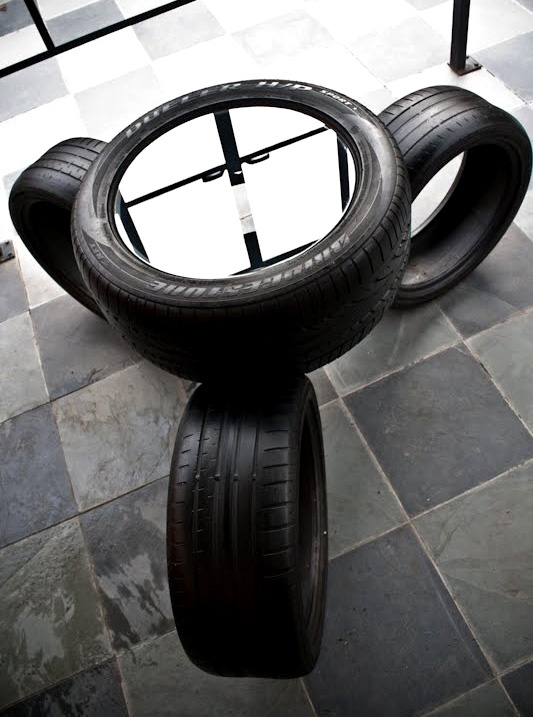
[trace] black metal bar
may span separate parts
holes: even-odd
[[[0,69],[0,78],[26,68],[43,60],[52,58],[66,51],[73,49],[93,40],[103,37],[111,33],[128,27],[166,12],[193,2],[195,0],[173,0],[171,2],[117,22],[110,25],[64,43],[57,46],[53,44],[46,51],[8,66]],[[39,30],[36,20],[34,21]],[[41,18],[44,27],[44,22]]]
[[[120,194],[117,196],[119,215],[132,246],[139,255],[148,262],[150,261],[132,218],[127,206]]]
[[[452,30],[450,57],[449,65],[457,74],[462,75],[480,68],[480,65],[473,58],[467,57],[467,45],[470,5],[470,0],[454,0]]]
[[[242,167],[235,136],[230,116],[228,110],[217,112],[214,113],[217,128],[230,180],[231,186],[236,186],[244,183],[244,176],[242,171]]]
[[[341,197],[341,203],[342,211],[344,211],[349,201],[350,194],[349,187],[348,162],[347,151],[345,146],[338,137],[337,140],[337,146],[339,169],[339,173]]]
[[[260,266],[261,268],[273,265],[281,261],[284,261],[301,252],[312,246],[315,242],[313,241],[288,251],[284,253],[271,258],[267,260],[263,260]],[[248,273],[258,267],[250,267],[235,273],[234,276],[241,275]]]
[[[132,200],[125,205],[131,207],[143,202],[157,197],[193,182],[201,179],[208,182],[211,178],[211,175],[223,172],[227,168],[226,163],[209,169],[194,175],[141,196]],[[328,130],[328,127],[322,127],[303,134],[246,155],[240,158],[241,164],[248,163],[253,164],[257,159],[263,155],[293,144],[321,133]]]
[[[35,0],[24,0],[26,6],[39,33],[47,49],[52,51],[55,47],[54,43],[49,33],[45,23],[35,2]]]
[[[214,113],[217,128],[231,184],[234,190],[235,197],[246,247],[251,267],[256,268],[262,265],[262,256],[246,192],[244,175],[229,111],[225,110]]]

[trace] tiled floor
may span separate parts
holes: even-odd
[[[515,223],[488,261],[443,299],[412,311],[391,311],[370,337],[339,360],[313,375],[320,399],[327,457],[330,528],[330,573],[324,646],[316,670],[305,681],[228,680],[205,675],[188,662],[173,629],[165,571],[165,501],[170,452],[189,386],[142,361],[100,321],[66,295],[40,269],[15,237],[18,259],[0,265],[0,710],[2,715],[82,715],[86,717],[309,716],[406,717],[417,715],[496,717],[533,714],[533,368],[533,192],[531,188]],[[0,206],[0,237],[13,238],[6,197],[18,173],[54,143],[69,136],[95,136],[107,140],[132,119],[169,97],[209,84],[242,78],[277,75],[322,83],[356,97],[377,112],[399,95],[432,83],[455,83],[468,87],[515,114],[533,135],[533,1],[479,0],[472,4],[471,49],[484,66],[482,71],[458,79],[447,67],[451,0],[374,0],[363,9],[347,0],[196,0],[192,4],[0,80],[0,167],[5,191]],[[154,0],[40,0],[51,33],[59,40],[154,6]],[[29,25],[21,0],[10,0],[0,8],[0,61],[13,46],[21,53]]]

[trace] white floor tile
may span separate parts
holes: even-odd
[[[160,104],[164,101],[163,92],[152,68],[145,67],[128,74],[84,91],[74,96],[88,132],[89,136],[108,141],[139,117]],[[106,107],[106,113],[102,112],[102,107]]]
[[[0,37],[0,67],[3,68],[47,50],[35,26],[31,25],[23,28],[17,31]]]
[[[93,0],[38,0],[37,2],[40,12],[45,20],[73,11],[91,4]]]
[[[132,17],[141,13],[160,7],[170,0],[115,0],[123,14],[127,18]]]
[[[28,302],[30,309],[34,308],[65,294],[66,292],[49,276],[28,251],[20,238],[15,234],[14,241],[15,249],[28,298]]]
[[[467,49],[469,55],[479,50],[501,42],[514,36],[525,33],[533,29],[533,14],[512,0],[477,0],[471,3]],[[442,35],[446,40],[450,41],[452,25],[453,0],[448,1],[420,13],[426,22]]]
[[[0,124],[0,145],[2,152],[0,163],[2,174],[6,175],[13,171],[25,168],[56,143],[70,137],[86,135],[86,129],[82,121],[76,102],[72,96],[66,96],[30,111],[7,120]]]
[[[231,36],[224,36],[198,45],[153,62],[153,68],[164,90],[166,100],[199,89],[215,84],[262,77],[265,73]]]
[[[364,9],[360,3],[343,0],[319,0],[306,6],[307,11],[321,23],[337,39],[343,42],[350,42],[356,38],[399,23],[416,15],[416,11],[412,5],[404,0],[373,0],[364,4]]]
[[[312,49],[299,54],[278,59],[263,66],[262,73],[268,77],[302,81],[321,85],[341,92],[355,99],[366,93],[383,88],[383,84],[362,65],[351,52],[339,45],[329,47]]]
[[[301,8],[304,6],[303,0],[265,0],[261,1],[245,0],[204,0],[204,3],[217,18],[227,32],[234,32]]]
[[[120,76],[139,68],[150,64],[149,57],[134,32],[132,28],[126,28],[59,55],[58,60],[65,82],[70,92],[76,93]]]
[[[490,102],[506,110],[510,110],[523,104],[522,100],[505,86],[501,81],[492,75],[484,68],[469,74],[462,76],[457,75],[447,64],[442,64],[419,73],[389,83],[388,87],[391,93],[397,98],[422,88],[434,85],[454,85],[462,87],[478,94]]]

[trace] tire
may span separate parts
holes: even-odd
[[[304,375],[279,389],[258,391],[257,387],[230,397],[203,383],[192,396],[179,428],[170,475],[167,532],[167,552],[171,601],[179,637],[191,661],[206,672],[226,676],[250,676],[289,679],[311,672],[319,655],[324,616],[327,572],[327,515],[324,458],[320,419],[314,388]]]
[[[406,171],[394,141],[378,119],[355,101],[322,88],[282,81],[253,80],[209,88],[174,100],[156,109],[121,133],[108,145],[82,185],[73,213],[73,242],[81,271],[107,319],[139,353],[164,369],[196,381],[214,380],[233,374],[253,376],[262,371],[299,374],[311,371],[343,354],[368,333],[391,303],[408,254],[410,223],[410,192]],[[360,184],[340,222],[326,237],[291,259],[235,277],[207,280],[185,278],[160,272],[134,256],[121,241],[109,207],[113,207],[119,181],[134,157],[148,144],[168,130],[199,115],[243,105],[279,106],[307,113],[335,128],[354,157]]]
[[[19,176],[10,193],[9,206],[12,220],[17,232],[26,246],[37,261],[54,280],[73,297],[93,312],[103,316],[82,278],[73,253],[70,225],[72,207],[82,181],[90,166],[105,146],[104,142],[87,138],[73,138],[55,145]]]
[[[464,151],[463,164],[452,188],[438,208],[412,237],[411,255],[394,303],[398,307],[416,305],[440,296],[459,282],[480,264],[506,232],[520,206],[528,187],[532,161],[531,144],[525,131],[515,118],[469,91],[451,86],[436,86],[414,92],[399,100],[383,111],[380,116],[397,141],[408,169],[413,201],[439,170]]]

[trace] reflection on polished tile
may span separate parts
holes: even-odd
[[[22,698],[100,662],[110,656],[110,648],[95,590],[91,579],[89,566],[81,531],[77,520],[70,520],[3,549],[0,567],[0,643],[2,647],[2,677],[0,681],[0,706]]]

